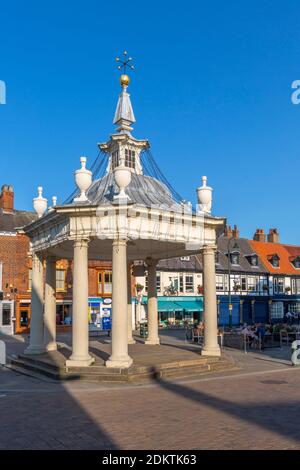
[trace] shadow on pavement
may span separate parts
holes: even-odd
[[[260,402],[259,404],[251,403],[248,405],[243,405],[210,395],[202,391],[196,390],[185,385],[177,383],[172,383],[161,378],[154,368],[153,372],[156,373],[156,381],[164,390],[168,391],[209,408],[245,422],[262,428],[278,435],[283,436],[292,440],[300,446],[300,422],[297,418],[300,414],[300,401],[284,403],[284,393],[282,402]],[[271,380],[262,382],[268,384],[285,384],[288,382]]]
[[[113,450],[119,448],[113,440],[101,427],[90,414],[86,412],[80,400],[84,403],[87,399],[84,395],[77,399],[71,394],[63,383],[44,380],[23,375],[12,371],[6,368],[0,368],[0,413],[1,417],[0,438],[0,449],[86,449],[108,449]],[[10,354],[12,349],[22,353],[27,344],[13,337],[1,334],[0,339],[7,344],[8,353]],[[101,405],[101,395],[94,405],[98,410]]]

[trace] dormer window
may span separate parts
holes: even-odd
[[[299,269],[300,269],[300,256],[296,256],[298,257],[292,257],[294,258],[290,259],[291,262],[294,267],[294,268]]]
[[[250,258],[250,262],[251,266],[255,267],[258,266],[258,256],[256,255],[251,255]]]
[[[129,168],[135,169],[135,151],[130,149],[125,148],[125,166]]]
[[[240,253],[238,252],[234,252],[230,253],[230,261],[232,265],[239,265],[239,261]]]
[[[280,260],[279,256],[277,254],[273,254],[273,255],[268,256],[268,260],[274,268],[279,268],[279,264]]]
[[[220,263],[220,258],[219,253],[217,250],[215,253],[215,263],[218,264]]]

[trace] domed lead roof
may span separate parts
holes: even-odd
[[[143,175],[138,175],[132,172],[131,179],[131,183],[126,187],[125,191],[131,200],[129,202],[149,207],[155,205],[155,206],[174,207],[181,207],[181,205],[173,198],[171,193],[165,184],[152,177]],[[119,189],[115,182],[113,173],[109,173],[103,177],[93,182],[86,194],[89,201],[84,204],[93,205],[108,205],[112,203],[115,195],[119,194]]]

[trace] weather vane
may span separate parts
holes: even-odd
[[[116,57],[116,61],[120,63],[119,67],[118,65],[118,70],[122,70],[123,68],[123,73],[126,74],[126,69],[128,68],[132,70],[134,70],[134,66],[130,63],[133,59],[132,57],[128,57],[128,54],[126,50],[123,53],[124,57],[122,60],[120,57]]]

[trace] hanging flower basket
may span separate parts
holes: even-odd
[[[144,289],[144,286],[142,284],[138,283],[137,283],[135,287],[136,287],[136,291],[139,293],[140,292]]]

